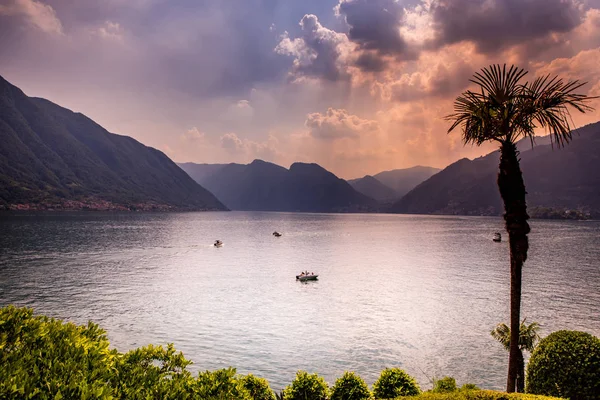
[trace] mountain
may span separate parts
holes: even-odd
[[[214,193],[225,205],[234,210],[279,211],[323,212],[365,211],[375,206],[375,201],[353,189],[347,182],[316,164],[296,163],[292,164],[289,170],[278,165],[260,160],[256,160],[249,164],[229,164],[215,170],[214,175],[204,174],[210,167],[202,166],[198,169],[191,163],[179,164],[185,170],[197,177],[197,181]],[[202,171],[198,174],[194,175],[194,171]]]
[[[415,166],[415,167],[404,169],[398,169],[381,172],[373,176],[373,177],[386,186],[392,189],[397,193],[396,198],[400,198],[414,188],[419,184],[438,172],[440,171],[440,169],[422,166]]]
[[[215,175],[217,172],[229,164],[198,164],[189,162],[187,163],[177,163],[177,165],[187,173],[194,180],[201,185],[203,185],[204,180],[211,176]]]
[[[539,144],[520,153],[521,167],[527,191],[528,208],[532,216],[564,216],[566,210],[577,210],[583,213],[600,216],[600,122],[574,130],[572,142],[561,149],[549,145],[547,137],[535,141]],[[402,213],[480,215],[500,215],[503,211],[503,205],[496,184],[499,155],[497,151],[474,160],[461,159],[419,185],[392,206],[392,212]],[[519,148],[527,148],[523,144]]]
[[[35,208],[106,209],[173,209],[222,210],[226,209],[212,194],[195,182],[162,152],[144,145],[129,137],[110,133],[83,114],[73,112],[44,99],[28,97],[19,89],[0,77],[0,193],[0,208]]]
[[[362,178],[355,179],[347,181],[353,188],[359,192],[372,198],[379,201],[384,201],[395,200],[399,198],[399,197],[396,191],[385,185],[378,180],[372,176],[367,175]]]

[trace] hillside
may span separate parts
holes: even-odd
[[[372,176],[367,175],[362,178],[355,179],[347,181],[353,188],[359,192],[372,198],[379,201],[384,201],[395,200],[399,198],[397,192],[382,183],[378,180]]]
[[[420,166],[416,166],[411,168],[390,170],[381,172],[373,176],[373,177],[386,186],[394,190],[397,194],[396,198],[400,198],[414,188],[419,184],[440,171],[440,169],[436,168]]]
[[[176,163],[182,169],[193,179],[202,186],[205,180],[211,176],[215,175],[219,171],[230,164],[206,164],[208,163],[198,164],[189,162],[187,163]]]
[[[214,196],[195,182],[162,152],[144,145],[129,137],[110,133],[83,114],[73,112],[44,99],[27,97],[21,90],[0,77],[0,180],[0,208],[41,209],[47,208],[62,209],[174,209],[221,210],[226,209]]]
[[[586,126],[574,131],[573,141],[564,148],[558,149],[547,144],[547,138],[540,138],[535,147],[521,152],[521,166],[527,191],[528,208],[533,216],[559,216],[567,210],[577,210],[584,214],[595,216],[600,215],[600,122]],[[495,152],[474,160],[462,159],[451,165],[422,183],[392,206],[392,211],[399,213],[479,215],[500,215],[503,211],[502,203],[496,184],[499,153]]]
[[[234,210],[277,211],[327,212],[368,211],[377,203],[372,199],[354,190],[347,182],[316,164],[296,163],[292,164],[289,170],[275,164],[255,159],[252,163],[246,165],[238,164],[229,164],[221,168],[215,168],[216,172],[212,175],[196,175],[198,181],[218,197],[225,205]],[[192,175],[195,168],[192,163],[179,164]],[[197,170],[205,171],[207,167],[201,167]]]

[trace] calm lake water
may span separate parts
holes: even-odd
[[[113,214],[108,213],[0,215],[0,306],[11,304],[33,307],[37,312],[80,323],[92,320],[107,330],[112,345],[123,351],[147,344],[173,343],[200,370],[235,366],[241,374],[250,372],[268,379],[276,390],[290,383],[297,369],[320,373],[330,384],[346,370],[356,371],[371,385],[384,367],[402,367],[428,389],[431,377],[454,376],[460,384],[471,382],[486,388],[501,389],[505,383],[507,352],[488,334],[499,322],[508,321],[509,259],[507,242],[492,243],[492,234],[504,227],[501,218],[382,215],[351,215],[231,212],[227,213]],[[600,337],[600,222],[533,221],[530,255],[524,271],[523,316],[542,325],[542,335],[561,329],[583,330]],[[318,282],[299,283],[294,275],[305,269],[321,274]],[[224,240],[223,248],[212,247],[214,239]],[[284,233],[281,238],[272,237],[274,229]]]

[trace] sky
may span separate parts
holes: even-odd
[[[447,134],[449,123],[442,118],[452,112],[454,98],[468,88],[471,74],[493,63],[514,64],[528,70],[527,80],[547,74],[589,82],[580,91],[585,94],[600,96],[600,0],[97,0],[0,0],[0,75],[31,96],[42,97],[92,118],[111,132],[131,136],[145,144],[160,149],[176,162],[221,163],[247,163],[257,158],[287,166],[296,161],[316,162],[343,178],[353,178],[386,170],[421,165],[443,168],[462,157],[474,158],[492,151],[495,145],[463,146],[459,131]],[[577,127],[600,119],[600,101],[595,100],[593,113],[572,115]]]

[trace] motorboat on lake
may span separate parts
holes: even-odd
[[[283,235],[277,231],[274,231],[272,235],[276,237],[280,237]]]
[[[501,234],[498,232],[497,231],[494,235],[493,240],[495,242],[501,242],[502,238],[501,239]]]
[[[296,275],[296,279],[302,282],[305,281],[313,280],[317,280],[319,275],[312,272],[305,271],[298,275]]]
[[[219,240],[216,240],[214,243],[214,247],[221,247],[223,246],[223,242]]]

